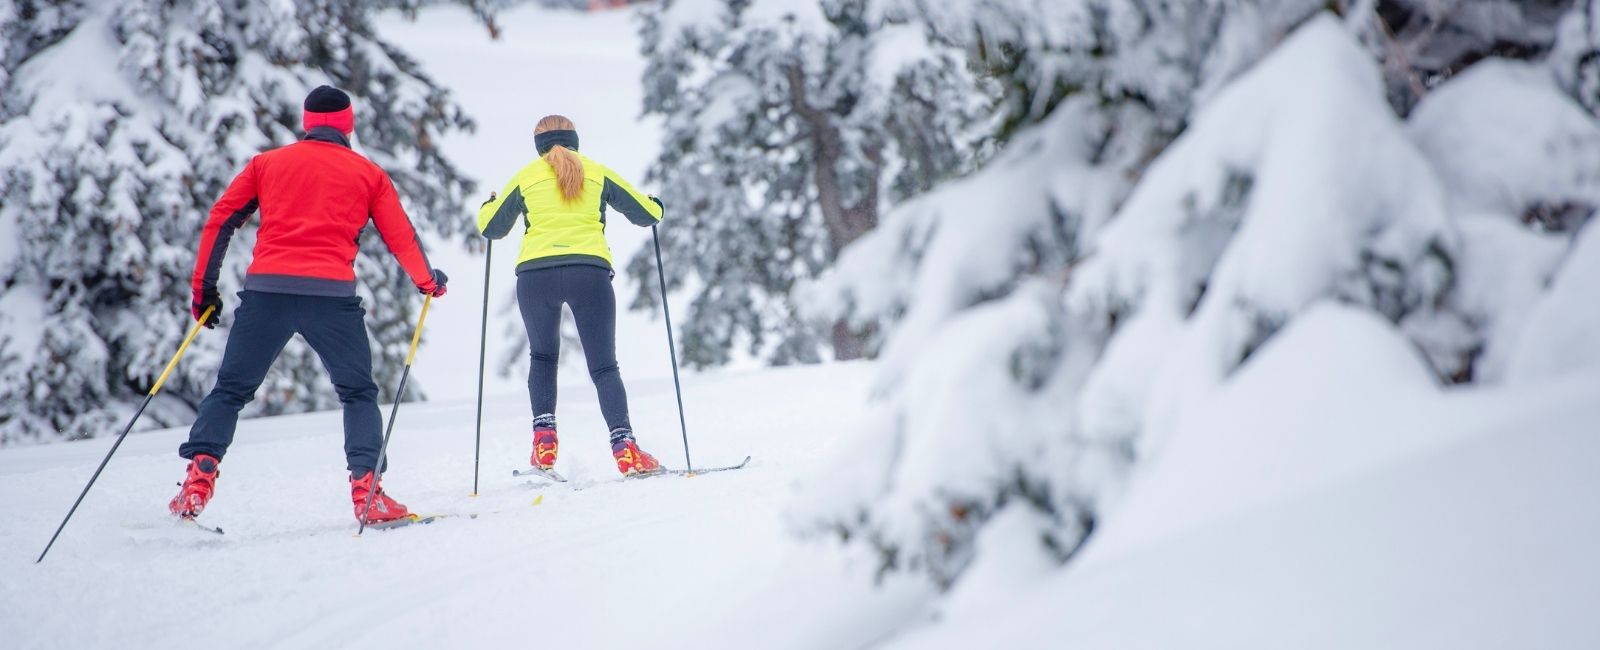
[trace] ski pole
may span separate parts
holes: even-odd
[[[36,564],[40,563],[54,544],[64,528],[79,506],[127,435],[173,371],[181,358],[204,324],[215,310],[215,305],[206,309],[187,334],[180,346],[148,393],[146,397],[126,426],[121,432],[63,520],[40,555],[36,560]]]
[[[474,474],[472,496],[477,496],[479,480],[479,463],[481,455],[481,440],[486,348],[487,319],[489,310],[492,249],[492,238],[486,245],[483,304],[480,335],[480,358],[478,380],[477,405],[477,419],[475,439],[474,462]]]
[[[386,450],[390,440],[399,406],[401,402],[420,339],[421,334],[432,296],[428,295],[425,299],[398,387],[376,464],[372,470],[373,476],[373,486],[369,493],[360,518],[360,526],[358,530],[358,536],[364,532],[374,496],[377,490],[386,458]]]
[[[681,389],[679,378],[674,337],[670,317],[661,251],[657,227],[652,225],[652,235],[662,298],[662,306],[669,343],[669,350],[672,362],[674,384],[680,421],[680,430],[682,434],[687,472],[692,475],[693,471],[687,436]]]

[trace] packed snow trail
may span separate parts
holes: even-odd
[[[690,375],[684,388],[696,464],[734,463],[751,453],[756,459],[739,472],[599,483],[578,491],[509,475],[528,461],[530,438],[525,394],[495,394],[487,400],[480,496],[471,497],[474,401],[401,405],[385,488],[422,514],[479,514],[356,537],[343,458],[339,412],[244,420],[222,468],[216,496],[200,521],[227,530],[222,537],[180,527],[165,512],[185,463],[174,453],[185,429],[130,435],[44,563],[31,562],[112,440],[107,438],[37,447],[0,450],[0,576],[0,628],[10,648],[156,647],[200,634],[208,647],[482,647],[497,642],[575,648],[638,647],[736,647],[762,639],[801,647],[824,641],[796,620],[821,621],[828,606],[751,595],[771,585],[813,595],[820,579],[830,581],[829,592],[861,594],[860,624],[836,632],[866,639],[897,616],[868,616],[872,605],[904,612],[917,595],[904,589],[876,593],[860,573],[848,575],[826,549],[800,545],[781,523],[791,483],[813,465],[838,428],[825,422],[855,417],[873,368],[864,363],[768,371]],[[560,470],[576,481],[603,481],[617,476],[591,386],[563,385]],[[651,381],[630,385],[640,442],[673,468],[683,463],[671,382]],[[802,640],[767,622],[782,621],[814,638]],[[428,358],[419,356],[416,371],[428,372]]]

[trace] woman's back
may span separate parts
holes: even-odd
[[[639,226],[653,225],[661,219],[662,211],[658,202],[640,193],[606,166],[575,151],[565,151],[581,164],[582,183],[580,192],[569,200],[554,165],[545,157],[535,160],[517,173],[503,191],[479,210],[478,226],[485,236],[494,239],[507,235],[519,216],[525,215],[526,230],[518,258],[518,271],[570,264],[587,264],[612,267],[612,257],[604,236],[607,205],[616,209]]]
[[[526,227],[517,267],[517,302],[529,337],[529,397],[534,416],[532,465],[547,472],[555,467],[558,450],[555,413],[556,382],[563,305],[571,309],[608,431],[608,441],[619,471],[626,476],[661,472],[661,463],[638,446],[629,421],[626,395],[616,357],[616,305],[610,253],[604,237],[606,206],[614,207],[639,226],[653,226],[662,218],[662,202],[639,192],[607,167],[578,153],[578,133],[569,118],[550,114],[535,127],[535,145],[541,156],[516,174],[501,193],[490,197],[480,210],[477,226],[488,239],[505,237],[521,215]]]

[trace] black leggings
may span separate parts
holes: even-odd
[[[519,272],[517,287],[518,302],[529,340],[531,360],[528,382],[530,399],[534,417],[555,413],[557,368],[559,358],[561,307],[565,302],[573,312],[590,375],[598,394],[601,411],[609,429],[630,428],[626,394],[617,361],[615,344],[616,306],[610,270],[592,265],[568,265]]]

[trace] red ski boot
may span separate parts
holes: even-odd
[[[651,455],[639,448],[630,431],[625,428],[612,431],[611,436],[613,456],[616,461],[618,469],[624,476],[646,475],[661,471],[661,464]]]
[[[364,523],[369,525],[408,517],[412,514],[405,506],[389,497],[383,490],[380,479],[371,500],[371,506]],[[369,492],[374,491],[374,473],[369,471],[360,477],[351,477],[352,500],[357,521],[362,522],[362,509],[366,506]]]
[[[553,469],[556,462],[558,450],[558,439],[553,416],[542,416],[535,418],[533,432],[533,450],[530,460],[530,464],[542,470],[548,471]]]
[[[184,518],[192,518],[201,514],[214,492],[215,482],[220,474],[218,469],[219,459],[205,454],[196,454],[188,465],[186,478],[180,485],[180,492],[169,502],[169,509],[173,515]]]

